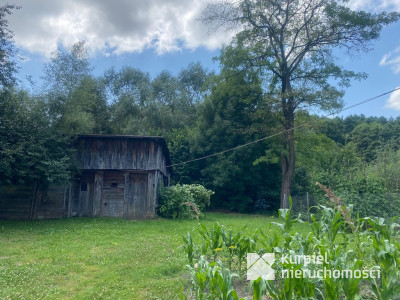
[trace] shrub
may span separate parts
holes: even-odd
[[[386,220],[390,220],[391,217],[400,215],[400,195],[393,193],[362,194],[349,193],[343,197],[344,201],[347,205],[351,204],[354,206],[353,211],[359,213],[360,217],[382,217],[386,219]]]
[[[205,211],[210,204],[210,197],[214,192],[198,184],[184,185],[178,184],[170,187],[161,188],[159,196],[159,201],[158,212],[160,216],[168,218],[194,218],[198,219]]]

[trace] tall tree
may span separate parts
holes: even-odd
[[[343,94],[341,88],[349,85],[351,78],[364,78],[366,74],[359,74],[345,70],[336,64],[337,59],[331,51],[337,47],[342,47],[352,54],[370,50],[371,42],[379,37],[382,27],[398,20],[399,13],[385,13],[373,14],[363,11],[354,11],[344,5],[349,1],[317,0],[243,0],[235,2],[224,0],[207,6],[200,20],[212,26],[240,29],[230,47],[238,47],[247,50],[247,59],[238,62],[243,69],[258,68],[264,72],[269,84],[270,97],[281,116],[284,132],[282,136],[282,149],[280,157],[282,174],[281,191],[281,207],[287,207],[288,201],[284,201],[290,194],[291,182],[295,166],[294,124],[296,110],[313,106],[324,110],[339,109],[342,104],[341,98]]]
[[[84,42],[77,42],[69,48],[58,47],[58,50],[53,53],[50,61],[46,64],[44,66],[42,79],[44,84],[43,89],[45,92],[49,107],[49,114],[52,122],[57,124],[63,116],[65,112],[67,100],[85,77],[90,76],[91,70],[87,49]]]
[[[68,48],[60,47],[53,53],[49,63],[44,66],[44,74],[42,78],[46,89],[50,90],[54,93],[65,96],[72,92],[80,83],[82,79],[91,74],[92,68],[90,65],[89,58],[88,49],[85,45],[85,41],[79,41]]]
[[[16,62],[12,59],[16,56],[17,51],[15,47],[13,38],[14,34],[8,27],[8,21],[6,18],[7,16],[12,14],[12,9],[18,9],[19,7],[15,5],[11,4],[6,4],[0,7],[0,88],[13,86],[16,82],[15,73],[17,70]]]
[[[163,135],[168,137],[170,133],[175,136],[174,129],[182,130],[186,126],[193,127],[196,119],[196,111],[198,106],[202,101],[208,91],[207,83],[212,74],[207,72],[198,62],[182,69],[178,75],[176,76],[167,71],[162,71],[152,79],[149,74],[130,67],[125,67],[120,70],[111,69],[105,72],[103,80],[107,90],[107,95],[111,101],[111,123],[112,131],[116,133],[156,135]]]
[[[68,134],[76,134],[105,133],[109,132],[108,125],[109,114],[108,110],[105,85],[103,80],[98,80],[92,76],[92,68],[89,61],[89,49],[85,46],[85,42],[78,42],[67,48],[60,47],[53,55],[48,63],[44,67],[44,73],[43,77],[45,97],[48,105],[48,114],[53,125],[63,133]]]
[[[179,80],[182,87],[185,93],[188,98],[190,103],[195,104],[203,101],[207,93],[206,83],[208,79],[212,77],[212,73],[208,73],[206,69],[198,62],[196,63],[191,63],[185,68],[181,69],[178,75]]]
[[[72,155],[69,146],[70,141],[68,137],[64,135],[60,135],[51,125],[47,117],[46,106],[42,100],[30,97],[27,92],[10,89],[2,89],[0,95],[0,185],[27,183],[36,182],[40,184],[63,183],[69,178],[72,160],[71,159]]]
[[[222,70],[220,75],[214,78],[214,84],[209,95],[200,106],[197,117],[197,126],[195,130],[192,151],[195,157],[204,156],[249,142],[271,132],[267,129],[273,127],[274,119],[269,108],[263,104],[263,92],[261,88],[261,83],[256,72],[241,73],[237,76],[230,76],[228,70]],[[279,172],[279,165],[277,171],[277,164],[269,164],[267,168],[260,165],[253,165],[254,157],[260,156],[265,149],[265,144],[259,143],[246,148],[238,149],[220,156],[197,162],[197,169],[201,169],[201,177],[198,181],[215,191],[212,203],[213,207],[220,207],[243,212],[249,212],[253,211],[256,200],[261,198],[271,206],[275,206],[273,199],[279,189],[279,183],[275,174]]]
[[[65,101],[62,116],[56,126],[65,134],[100,134],[109,133],[109,108],[107,104],[107,100],[105,94],[105,90],[101,80],[98,80],[90,76],[86,76],[79,83],[79,84],[68,96]]]

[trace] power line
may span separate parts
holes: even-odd
[[[169,165],[165,167],[173,167],[190,163],[197,161],[203,160],[208,158],[213,157],[229,152],[263,141],[277,136],[290,131],[315,123],[320,120],[313,120],[315,121],[310,121],[293,127],[289,129],[286,129],[268,136],[247,143],[215,153],[201,157],[186,161]],[[337,112],[334,112],[321,117],[322,118],[327,118],[333,116],[342,112],[350,109],[364,104],[372,101],[384,96],[392,93],[400,89],[399,87],[383,93],[379,95],[367,99],[350,106],[344,108]]]

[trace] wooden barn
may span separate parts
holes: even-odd
[[[81,135],[76,142],[76,166],[79,172],[73,176],[68,184],[64,186],[52,186],[44,190],[33,187],[29,193],[27,188],[5,188],[0,194],[0,218],[28,219],[39,219],[65,217],[95,217],[99,216],[112,217],[120,217],[128,219],[141,219],[155,217],[157,202],[157,191],[160,185],[169,185],[171,172],[167,166],[171,164],[168,149],[165,139],[161,137],[129,136],[120,135]],[[16,196],[19,190],[24,192],[23,196]]]

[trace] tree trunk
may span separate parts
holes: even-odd
[[[289,201],[292,177],[294,172],[295,162],[294,136],[293,129],[293,124],[284,129],[289,129],[290,131],[284,133],[283,136],[282,146],[283,150],[281,153],[281,168],[282,172],[281,191],[281,203],[280,208],[289,208]],[[290,123],[295,123],[293,122],[287,122]]]
[[[287,77],[282,78],[282,107],[284,119],[283,123],[285,131],[282,136],[282,151],[280,156],[281,162],[282,177],[281,188],[281,208],[289,208],[289,202],[291,183],[292,177],[294,173],[295,161],[294,134],[294,125],[295,113],[294,100],[290,80],[290,76],[285,76]]]

